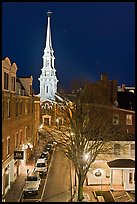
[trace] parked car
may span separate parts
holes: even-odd
[[[45,145],[43,152],[47,152],[47,150],[50,154],[52,152],[53,148],[53,144],[49,142]]]
[[[42,152],[42,153],[39,158],[43,159],[48,160],[50,156],[48,151],[46,152]]]
[[[23,194],[25,198],[27,195],[38,194],[38,191],[41,183],[41,179],[38,172],[30,172],[29,174],[28,172],[27,178],[25,180],[25,185],[23,189]]]
[[[34,172],[39,172],[40,176],[42,175],[46,175],[48,169],[47,168],[47,161],[44,159],[40,159],[42,158],[38,159],[34,168]]]

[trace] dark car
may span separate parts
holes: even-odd
[[[50,154],[52,152],[53,148],[53,144],[51,143],[47,143],[44,148],[43,152],[47,152],[47,150]]]
[[[39,158],[44,158],[42,159],[48,160],[49,158],[49,152],[48,151],[46,152],[42,152],[42,153]]]

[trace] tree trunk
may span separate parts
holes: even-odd
[[[78,201],[82,201],[83,197],[84,199],[83,194],[83,186],[84,180],[82,176],[83,175],[79,175],[78,178],[79,179],[78,184]]]

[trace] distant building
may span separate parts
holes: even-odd
[[[134,110],[135,112],[135,87],[128,87],[124,85],[126,84],[122,84],[122,86],[118,86],[117,96],[118,106],[120,108],[121,108],[129,110]]]
[[[7,56],[2,62],[2,195],[5,195],[20,173],[21,169],[25,168],[25,165],[29,158],[33,155],[38,139],[38,130],[40,122],[40,98],[34,95],[32,88],[33,79],[32,76],[26,77],[17,77],[16,74],[18,68],[17,67],[16,63],[11,64],[10,60]],[[24,156],[20,160],[20,156]]]
[[[54,52],[52,46],[51,36],[50,21],[50,17],[52,12],[47,12],[48,18],[47,33],[46,42],[46,46],[44,50],[43,61],[43,65],[42,72],[38,80],[40,81],[40,95],[39,93],[41,103],[47,100],[54,101],[55,99],[55,93],[57,93],[57,83],[58,81],[56,75],[56,70],[54,64],[55,57],[54,56]]]
[[[86,84],[84,88],[86,92],[86,88],[87,89],[90,90],[90,94],[89,96],[89,93],[87,97],[86,99],[88,103],[89,102],[97,104],[112,105],[116,106],[117,102],[117,87],[118,83],[117,80],[109,80],[108,78],[108,74],[106,73],[102,73],[101,75],[101,79],[99,81],[92,83]]]
[[[88,185],[96,185],[100,184],[100,179],[96,178],[95,173],[99,170],[101,173],[102,186],[104,184],[110,185],[110,189],[117,190],[122,190],[124,189],[128,191],[132,191],[135,190],[135,111],[128,110],[107,106],[98,105],[98,108],[103,108],[107,111],[111,111],[112,113],[112,121],[114,125],[117,125],[122,124],[126,127],[125,132],[122,137],[118,137],[116,134],[113,138],[110,138],[110,142],[107,142],[105,145],[110,147],[110,152],[106,153],[99,154],[89,170],[87,176]]]

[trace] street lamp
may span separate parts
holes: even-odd
[[[100,170],[99,169],[96,173],[95,171],[95,176],[98,177],[100,177],[101,179],[101,195],[102,197],[102,174]]]
[[[89,157],[89,153],[85,153],[83,157],[85,162],[88,161]]]
[[[56,122],[57,128],[59,128],[59,119],[57,117]]]

